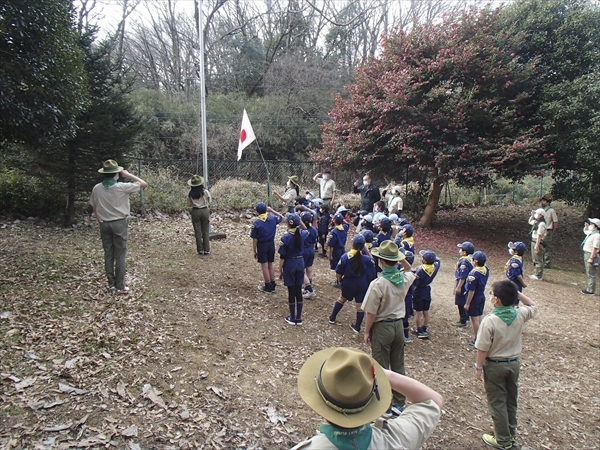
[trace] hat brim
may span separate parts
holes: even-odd
[[[192,187],[195,187],[200,186],[204,184],[204,179],[197,183],[193,183],[191,179],[187,181],[187,184]]]
[[[114,169],[105,170],[104,168],[99,169],[98,172],[101,173],[119,173],[123,171],[124,169],[123,167],[119,166],[118,166]]]
[[[401,261],[405,259],[405,255],[400,252],[399,251],[397,256],[394,256],[385,254],[381,254],[378,248],[375,248],[370,251],[372,255],[378,258],[387,260],[388,261],[394,261],[396,262]]]
[[[315,379],[325,361],[337,348],[334,347],[323,350],[314,354],[307,359],[301,369],[298,376],[298,390],[303,401],[317,413],[326,420],[334,424],[344,428],[355,428],[371,422],[375,420],[387,411],[391,403],[392,397],[392,391],[389,381],[382,368],[374,359],[369,356],[375,367],[380,400],[374,396],[367,406],[363,411],[352,414],[347,414],[339,412],[328,406],[323,399],[317,389]],[[356,348],[351,350],[358,351]]]

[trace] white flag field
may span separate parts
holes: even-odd
[[[239,138],[237,157],[238,162],[241,159],[243,150],[256,139],[255,135],[245,109],[244,108],[243,114],[241,130]]]

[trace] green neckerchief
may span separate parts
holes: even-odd
[[[600,232],[599,230],[596,230],[592,232],[585,237],[581,244],[582,248],[584,247],[589,237]]]
[[[517,316],[517,312],[513,306],[498,306],[493,309],[491,313],[497,316],[502,320],[509,326],[513,323]]]
[[[117,183],[117,180],[114,178],[109,178],[102,181],[102,184],[105,189],[108,189]]]
[[[342,428],[332,424],[321,424],[319,431],[326,436],[329,441],[339,450],[356,450],[369,448],[372,437],[372,429],[370,423],[357,428]]]
[[[382,277],[394,284],[398,288],[402,287],[404,280],[404,274],[395,267],[390,267],[382,269]]]

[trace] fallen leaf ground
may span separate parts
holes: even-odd
[[[315,351],[331,346],[349,346],[368,350],[349,327],[355,310],[347,305],[341,313],[337,325],[328,325],[327,318],[338,292],[329,285],[333,278],[324,260],[317,257],[314,276],[318,298],[306,301],[303,327],[291,327],[283,321],[287,309],[285,288],[279,286],[275,295],[259,293],[260,272],[251,255],[250,215],[215,214],[213,228],[228,235],[226,240],[213,242],[212,255],[201,257],[195,254],[190,222],[182,219],[131,221],[127,274],[132,293],[126,297],[105,293],[101,247],[96,223],[86,223],[74,231],[28,223],[3,222],[0,233],[0,449],[96,448],[163,449],[214,448],[284,449],[313,434],[321,420],[299,399],[295,378],[304,360]],[[575,210],[559,204],[560,229],[555,239],[555,263],[542,282],[531,282],[526,291],[540,305],[540,314],[524,332],[519,411],[519,442],[523,449],[600,449],[600,377],[599,373],[600,309],[599,298],[580,295],[584,279],[580,246],[582,221]],[[444,264],[433,285],[431,340],[409,343],[406,350],[407,373],[440,391],[447,401],[441,423],[427,443],[426,449],[483,449],[480,434],[492,430],[482,384],[474,381],[474,351],[465,344],[471,332],[451,327],[457,315],[451,294],[457,243],[468,238],[487,253],[492,271],[491,282],[502,278],[508,240],[528,240],[527,209],[506,206],[439,212],[433,231],[417,229],[416,247],[436,250]]]

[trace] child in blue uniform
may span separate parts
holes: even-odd
[[[254,207],[258,215],[258,219],[254,221],[250,235],[253,240],[253,246],[254,258],[261,264],[261,268],[265,284],[258,286],[259,290],[266,293],[273,293],[275,289],[275,277],[273,263],[274,263],[275,247],[274,241],[277,225],[282,222],[283,216],[278,212],[272,209],[262,202],[260,202]],[[275,214],[269,217],[268,212]]]
[[[316,229],[312,226],[313,218],[313,214],[305,210],[300,217],[303,225],[307,232],[307,237],[304,243],[304,259],[305,275],[304,280],[305,286],[303,292],[303,298],[316,298],[316,293],[312,288],[313,267],[315,252],[315,245],[317,241],[318,234]]]
[[[336,213],[333,218],[334,224],[334,228],[329,233],[327,243],[329,250],[328,254],[330,263],[330,269],[335,270],[341,257],[345,252],[345,246],[347,239],[347,235],[349,227],[348,223],[344,223],[344,217],[341,213]],[[337,280],[331,284],[338,289],[340,287]]]
[[[466,285],[467,295],[467,299],[465,307],[472,322],[474,334],[474,339],[468,342],[469,346],[474,346],[485,305],[485,288],[489,277],[490,271],[486,264],[487,257],[484,252],[478,251],[471,255],[475,266],[468,276]]]
[[[321,204],[319,208],[320,215],[317,228],[319,240],[321,247],[321,252],[319,256],[326,258],[327,256],[327,249],[326,244],[329,231],[329,224],[331,220],[330,206],[326,204]]]
[[[429,338],[429,334],[427,328],[429,320],[429,312],[431,304],[431,283],[438,273],[441,263],[433,251],[427,250],[421,250],[420,254],[422,258],[422,264],[415,273],[416,277],[413,286],[413,297],[412,299],[413,307],[416,312],[416,320],[417,328],[416,333],[418,339],[425,339]]]
[[[286,219],[288,230],[281,238],[279,250],[280,260],[279,268],[280,270],[280,278],[288,289],[288,299],[290,315],[285,318],[286,322],[291,325],[302,325],[302,310],[303,306],[302,285],[304,278],[304,243],[306,236],[306,232],[300,228],[301,219],[295,214],[287,214]]]
[[[374,246],[378,247],[385,241],[391,239],[392,231],[390,218],[384,217],[380,220],[379,231],[374,241]]]
[[[405,250],[410,251],[415,255],[414,234],[414,228],[408,223],[401,226],[399,233],[393,242],[401,249],[403,248]]]
[[[356,306],[356,319],[355,323],[350,325],[351,329],[358,334],[364,317],[364,313],[361,309],[362,302],[368,287],[367,274],[373,265],[371,257],[363,254],[362,251],[365,246],[366,241],[362,234],[357,234],[352,241],[352,248],[349,252],[342,255],[336,268],[336,272],[337,280],[341,287],[341,294],[339,298],[335,303],[329,318],[329,323],[334,324],[338,313],[342,308],[345,302],[355,300]]]
[[[453,326],[462,328],[466,327],[467,323],[469,317],[465,308],[467,294],[466,289],[466,281],[473,267],[472,255],[476,249],[470,241],[466,241],[457,245],[460,255],[456,265],[455,274],[456,281],[455,286],[455,304],[458,308],[459,314],[459,321],[452,324]]]
[[[365,240],[365,244],[362,251],[363,254],[373,259],[371,252],[373,245],[374,235],[372,231],[367,229],[368,230],[363,230],[359,233],[364,236]],[[377,271],[375,265],[368,265],[366,273],[367,281],[368,285],[372,281],[377,278]]]
[[[414,315],[413,308],[413,290],[409,289],[407,292],[404,300],[405,304],[405,315],[403,318],[403,323],[405,343],[409,343],[412,342],[410,335],[410,329],[409,318]],[[402,253],[404,253],[406,260],[411,266],[414,262],[414,256],[413,252],[407,250],[403,250]],[[398,270],[403,270],[402,263],[398,265]]]
[[[508,243],[510,258],[507,262],[505,267],[507,280],[508,279],[512,281],[517,285],[518,292],[522,292],[523,288],[527,287],[524,281],[523,274],[523,256],[527,248],[525,244],[519,241],[520,242],[510,242]],[[519,301],[517,297],[515,305],[518,305]]]

